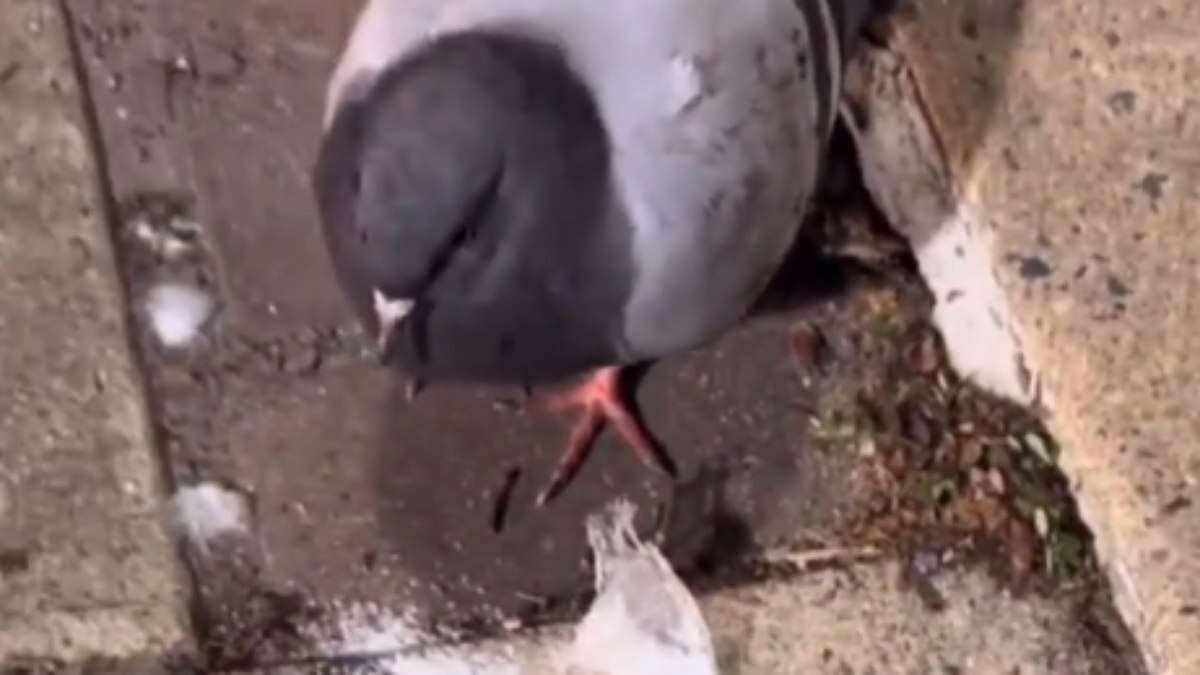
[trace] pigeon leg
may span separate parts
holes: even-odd
[[[538,506],[544,505],[559,494],[569,483],[585,461],[600,432],[606,423],[611,423],[626,444],[644,465],[660,469],[673,477],[676,472],[674,465],[652,439],[625,399],[620,386],[620,367],[606,367],[596,371],[584,382],[564,392],[545,396],[541,404],[553,412],[563,412],[574,409],[582,409],[582,414],[572,429],[566,449],[549,484],[538,498]]]

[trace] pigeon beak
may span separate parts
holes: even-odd
[[[408,299],[391,299],[378,289],[373,292],[374,307],[379,325],[377,344],[381,354],[386,353],[386,349],[398,324],[410,313],[415,305],[415,301]]]

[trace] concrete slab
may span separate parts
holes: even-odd
[[[36,0],[14,0],[5,4],[0,29],[0,128],[7,130],[0,140],[0,368],[4,382],[0,398],[0,670],[17,658],[75,661],[100,656],[125,657],[149,651],[163,653],[189,640],[185,586],[159,510],[162,489],[139,377],[130,352],[123,301],[104,215],[104,208],[64,22],[57,5]]]
[[[170,196],[190,218],[203,225],[205,241],[215,250],[207,275],[226,289],[227,312],[237,320],[237,329],[248,338],[265,341],[294,334],[312,326],[331,327],[350,317],[332,280],[308,186],[308,174],[315,150],[324,90],[318,85],[332,70],[342,32],[347,30],[356,2],[308,0],[292,3],[248,2],[233,12],[221,3],[178,3],[162,0],[143,3],[113,3],[100,0],[68,0],[77,20],[80,48],[94,88],[113,180],[114,196],[129,215],[147,196]],[[287,255],[262,255],[263,251],[285,251]],[[253,186],[253,198],[247,198],[246,187]]]
[[[1200,61],[1190,27],[1200,22],[1200,7],[1183,0],[1146,5],[1059,0],[1026,3],[921,1],[908,21],[898,22],[890,44],[911,64],[910,78],[917,94],[906,105],[933,120],[935,142],[925,159],[945,172],[955,211],[967,213],[989,256],[977,269],[991,268],[1016,321],[1011,327],[1064,450],[1062,460],[1115,586],[1120,606],[1150,655],[1156,673],[1200,673],[1200,532],[1195,515],[1200,501],[1200,420],[1191,402],[1196,392],[1198,305],[1200,242],[1192,221],[1200,203],[1200,100],[1194,92]],[[893,201],[894,219],[942,223],[946,214],[913,199]],[[875,83],[885,123],[888,91],[899,92],[884,76]],[[888,184],[888,172],[918,176],[910,170],[881,160],[879,185]],[[877,152],[886,134],[867,129]]]
[[[496,399],[512,392],[432,387],[410,405],[403,401],[401,381],[371,364],[326,371],[306,380],[287,377],[228,382],[223,438],[236,464],[232,479],[255,495],[270,570],[318,597],[411,603],[443,620],[459,615],[534,615],[540,604],[574,596],[587,585],[587,550],[580,522],[618,493],[638,503],[648,519],[672,511],[668,549],[683,566],[793,540],[797,533],[834,521],[839,508],[849,509],[851,456],[821,456],[810,438],[809,414],[835,377],[818,380],[806,390],[787,363],[786,339],[789,322],[781,318],[739,333],[712,350],[667,364],[649,375],[640,391],[647,420],[672,453],[685,479],[677,489],[658,473],[647,471],[607,438],[568,492],[547,509],[537,510],[533,502],[555,463],[566,430],[552,417],[497,408]]]
[[[1125,672],[1128,667],[1105,646],[1099,634],[1082,630],[1077,612],[1089,612],[1084,604],[1069,609],[1058,603],[1029,598],[1017,600],[997,592],[991,581],[978,571],[952,572],[932,583],[947,602],[943,610],[931,613],[918,594],[902,591],[900,570],[894,563],[828,570],[702,600],[727,672],[751,674],[854,673],[936,673],[1081,675],[1085,673]]]
[[[991,580],[978,570],[944,571],[929,583],[947,602],[940,611],[929,611],[919,595],[905,590],[901,566],[891,562],[872,562],[808,570],[698,598],[711,632],[721,674],[738,675],[909,675],[937,673],[967,673],[983,675],[1105,675],[1138,671],[1110,642],[1105,624],[1114,621],[1101,604],[1080,596],[1068,603],[1041,598],[1014,598],[997,592]],[[354,673],[402,673],[418,671],[424,662],[442,665],[436,672],[460,672],[481,675],[562,675],[561,658],[574,636],[572,628],[556,627],[523,632],[505,638],[466,645],[431,642],[423,648],[398,655],[386,646],[404,640],[396,619],[358,609],[333,632],[349,637],[341,664]],[[594,675],[620,674],[622,664],[612,663]],[[304,628],[315,635],[328,634],[329,629],[316,625]],[[331,664],[336,654],[325,654]],[[287,662],[274,662],[272,670]]]
[[[252,493],[259,513],[264,573],[270,584],[304,592],[319,601],[396,598],[440,618],[538,611],[586,588],[582,516],[623,490],[652,515],[677,498],[670,549],[678,561],[718,559],[742,549],[786,541],[834,514],[844,504],[852,455],[817,456],[810,421],[822,402],[846,400],[846,386],[889,356],[851,357],[873,314],[861,311],[868,298],[796,309],[806,297],[789,296],[789,309],[725,340],[719,347],[653,371],[641,391],[646,415],[689,479],[679,495],[606,442],[555,508],[534,513],[530,502],[549,472],[566,431],[551,418],[495,409],[493,391],[434,387],[410,406],[401,400],[395,379],[364,361],[361,342],[352,332],[329,328],[343,308],[326,265],[305,182],[317,134],[320,97],[339,45],[337,14],[354,3],[254,3],[234,14],[222,5],[199,4],[180,15],[172,3],[108,3],[72,0],[79,42],[97,92],[97,111],[119,200],[127,208],[121,243],[135,298],[160,281],[191,280],[219,295],[220,313],[192,346],[165,350],[143,324],[139,338],[150,365],[148,376],[174,474],[181,484],[214,479]],[[136,226],[154,208],[195,220],[201,232],[193,250],[173,259],[149,248]],[[800,317],[837,325],[826,333],[833,357],[820,375],[804,379],[789,360],[789,327]],[[520,473],[503,533],[492,532],[496,500],[513,468]],[[899,302],[916,317],[926,297],[911,279],[898,287]],[[802,281],[810,282],[830,269],[809,256],[797,260]],[[719,523],[718,550],[707,550]],[[820,279],[835,291],[839,277]]]
[[[588,585],[587,550],[580,525],[587,514],[618,494],[638,501],[648,522],[668,515],[667,552],[684,567],[712,568],[748,551],[793,541],[811,530],[833,528],[853,505],[851,477],[855,454],[822,450],[812,419],[852,398],[852,390],[896,355],[891,350],[867,350],[881,306],[918,315],[926,297],[912,281],[879,292],[867,283],[848,299],[813,301],[803,316],[826,324],[827,354],[817,370],[789,361],[788,336],[798,310],[764,318],[712,348],[653,370],[640,391],[646,418],[680,464],[685,480],[675,489],[606,440],[568,491],[548,509],[536,511],[532,500],[549,473],[565,431],[552,417],[519,414],[496,404],[497,398],[514,392],[432,386],[413,403],[403,401],[403,383],[371,362],[328,348],[316,369],[294,372],[278,365],[294,361],[286,344],[278,361],[213,344],[198,347],[189,372],[198,373],[192,385],[169,383],[188,379],[177,364],[152,356],[151,381],[164,390],[163,406],[173,438],[171,463],[184,482],[215,479],[251,496],[255,525],[253,537],[233,555],[195,556],[210,625],[236,625],[237,641],[218,640],[224,658],[241,658],[239,644],[272,644],[281,637],[267,621],[248,620],[245,605],[282,594],[297,599],[289,615],[308,603],[321,607],[370,602],[411,612],[427,621],[489,625],[538,623],[570,615]],[[515,469],[520,474],[511,490],[505,488]]]

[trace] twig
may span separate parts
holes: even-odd
[[[790,563],[801,569],[807,569],[816,565],[835,563],[850,563],[878,559],[884,555],[884,551],[872,546],[860,547],[837,547],[795,552],[771,552],[766,555],[766,561],[773,563]]]

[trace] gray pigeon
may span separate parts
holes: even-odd
[[[562,489],[582,463],[601,428],[608,421],[643,462],[674,472],[625,400],[620,378],[623,367],[691,349],[715,338],[743,318],[783,261],[815,186],[838,106],[844,59],[875,0],[368,0],[328,88],[322,142],[313,178],[330,255],[343,290],[381,346],[383,359],[417,379],[541,385],[586,375],[582,382],[546,399],[550,409],[581,411],[542,504]]]

